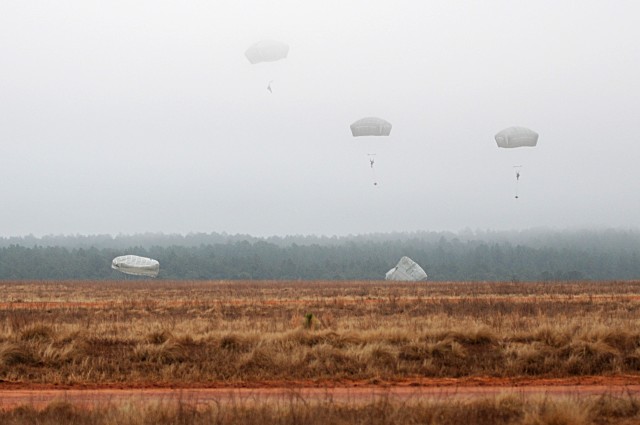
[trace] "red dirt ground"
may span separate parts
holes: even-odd
[[[188,388],[172,387],[153,384],[130,387],[115,384],[99,386],[78,386],[66,387],[51,385],[31,385],[16,383],[0,382],[0,409],[7,409],[22,405],[29,405],[39,409],[54,401],[65,401],[79,406],[88,407],[126,402],[146,403],[151,402],[173,402],[180,401],[199,406],[205,406],[211,403],[230,403],[287,402],[294,399],[301,399],[307,402],[367,403],[383,397],[403,402],[455,397],[465,399],[492,396],[508,393],[523,396],[545,395],[578,397],[604,394],[619,395],[640,395],[640,375],[602,377],[600,376],[558,379],[513,379],[491,378],[437,379],[414,379],[396,382],[377,382],[365,381],[333,382],[273,381],[254,383],[249,387],[239,384],[235,387],[225,383],[213,383],[204,388]]]

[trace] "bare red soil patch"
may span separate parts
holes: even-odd
[[[230,387],[221,382],[222,387],[198,388],[163,388],[155,383],[135,388],[120,388],[116,385],[88,386],[56,389],[51,385],[28,385],[4,383],[0,384],[0,409],[8,409],[23,405],[42,408],[55,401],[63,401],[87,408],[107,404],[161,402],[181,402],[203,406],[212,403],[234,403],[247,404],[261,402],[285,402],[294,398],[303,399],[307,402],[321,402],[329,399],[337,403],[369,403],[383,397],[402,402],[416,402],[427,399],[450,398],[467,399],[496,396],[507,393],[529,396],[543,395],[580,397],[606,394],[615,395],[640,395],[640,376],[622,376],[602,377],[596,376],[564,379],[511,379],[481,378],[409,380],[391,383],[351,382],[263,382],[250,387]]]
[[[294,398],[311,402],[321,402],[329,399],[336,403],[369,403],[382,397],[395,401],[407,403],[441,398],[470,399],[495,396],[506,393],[517,394],[525,397],[542,395],[579,397],[605,394],[616,395],[640,395],[640,379],[636,377],[588,377],[562,380],[554,379],[532,379],[519,381],[484,378],[453,380],[435,380],[431,385],[418,381],[410,381],[388,385],[375,385],[354,382],[350,385],[324,386],[302,386],[296,385],[279,386],[275,383],[265,383],[261,386],[248,388],[221,387],[217,388],[155,388],[151,385],[143,388],[117,388],[109,386],[79,389],[75,388],[60,389],[27,387],[9,389],[10,385],[3,385],[0,391],[0,409],[7,409],[22,405],[29,405],[40,409],[55,401],[63,401],[84,407],[125,403],[174,402],[178,401],[204,407],[211,403],[231,403],[240,404],[285,402]]]

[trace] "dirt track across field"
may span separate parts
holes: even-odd
[[[383,399],[405,403],[456,398],[466,400],[483,397],[492,397],[504,394],[513,394],[524,397],[539,396],[557,396],[580,397],[604,395],[621,396],[640,395],[640,378],[633,376],[623,377],[596,377],[561,379],[538,379],[517,381],[486,378],[455,380],[437,380],[429,383],[417,381],[395,383],[390,385],[373,385],[365,383],[341,384],[337,386],[301,387],[299,382],[292,386],[275,386],[279,383],[266,383],[256,388],[125,388],[107,387],[54,389],[49,386],[37,388],[3,383],[0,387],[0,410],[25,405],[42,408],[53,402],[61,401],[88,408],[107,405],[183,402],[198,407],[204,407],[213,403],[247,405],[259,403],[289,403],[293,401],[363,404]]]
[[[444,301],[452,303],[461,302],[466,302],[470,300],[507,301],[511,303],[531,303],[544,301],[563,302],[572,302],[576,303],[588,301],[592,302],[607,301],[640,301],[640,295],[634,294],[609,294],[591,295],[583,294],[577,295],[573,294],[533,295],[528,296],[500,295],[491,294],[470,297],[463,296],[403,297],[396,302],[440,303]],[[100,309],[116,307],[145,307],[154,302],[149,300],[139,301],[119,301],[107,300],[105,301],[36,301],[26,302],[20,301],[0,302],[0,310],[9,310],[32,309],[39,310],[62,309]],[[302,299],[298,298],[271,299],[267,298],[261,299],[227,298],[215,302],[220,305],[313,305],[319,302],[317,298]],[[331,299],[331,303],[344,305],[365,304],[382,304],[390,301],[386,297],[371,298],[344,297],[335,297]],[[166,307],[194,307],[206,305],[210,305],[212,301],[180,300],[163,301],[159,304]]]

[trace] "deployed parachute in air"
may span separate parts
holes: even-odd
[[[397,266],[388,271],[385,276],[385,280],[402,281],[423,281],[427,279],[427,273],[415,262],[408,257],[403,256],[398,263]]]
[[[509,127],[497,133],[494,137],[499,148],[507,148],[536,147],[539,135],[534,131],[524,127]],[[518,185],[521,174],[521,165],[516,165],[514,168],[516,172],[516,179],[515,198],[519,199],[518,190]]]
[[[251,64],[257,64],[265,62],[275,62],[286,58],[289,51],[289,46],[285,43],[273,40],[262,40],[252,45],[245,51],[245,55]],[[266,89],[269,93],[273,93],[272,83],[274,82],[272,78],[267,85]]]
[[[375,117],[366,117],[352,123],[350,127],[353,137],[372,136],[389,136],[393,125],[389,122],[383,119]],[[374,167],[375,161],[375,153],[368,153],[370,165],[373,174],[374,186],[378,185]]]
[[[157,277],[159,270],[159,262],[156,260],[135,255],[126,255],[113,258],[111,268],[130,275],[153,277]]]
[[[245,51],[245,55],[251,64],[257,64],[263,62],[274,62],[286,58],[289,51],[289,46],[285,43],[273,40],[262,40],[252,45]]]
[[[499,148],[504,148],[533,147],[537,145],[539,135],[534,131],[524,127],[510,127],[501,131],[495,135],[495,139]]]
[[[389,122],[383,119],[375,117],[366,117],[352,123],[350,127],[353,137],[370,136],[389,136],[393,125]]]

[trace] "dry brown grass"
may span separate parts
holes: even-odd
[[[173,385],[244,385],[260,381],[403,380],[418,377],[565,377],[591,375],[637,374],[640,369],[640,282],[496,283],[283,282],[199,282],[125,281],[121,282],[0,282],[4,302],[0,302],[0,380],[11,382],[76,385],[80,384]]]
[[[415,400],[411,402],[395,402],[383,395],[370,402],[335,403],[331,398],[310,402],[292,392],[287,398],[274,402],[265,403],[258,400],[239,400],[228,404],[214,403],[199,407],[187,400],[175,402],[129,403],[100,405],[87,409],[62,401],[53,402],[43,409],[37,409],[28,405],[10,409],[0,410],[0,423],[8,425],[34,424],[105,425],[152,424],[156,425],[183,424],[253,425],[271,423],[286,425],[362,424],[372,425],[395,424],[425,424],[440,425],[463,424],[486,425],[549,425],[631,424],[640,422],[640,400],[632,396],[614,396],[608,395],[586,398],[561,397],[557,398],[525,398],[514,395],[506,395],[468,400]]]

